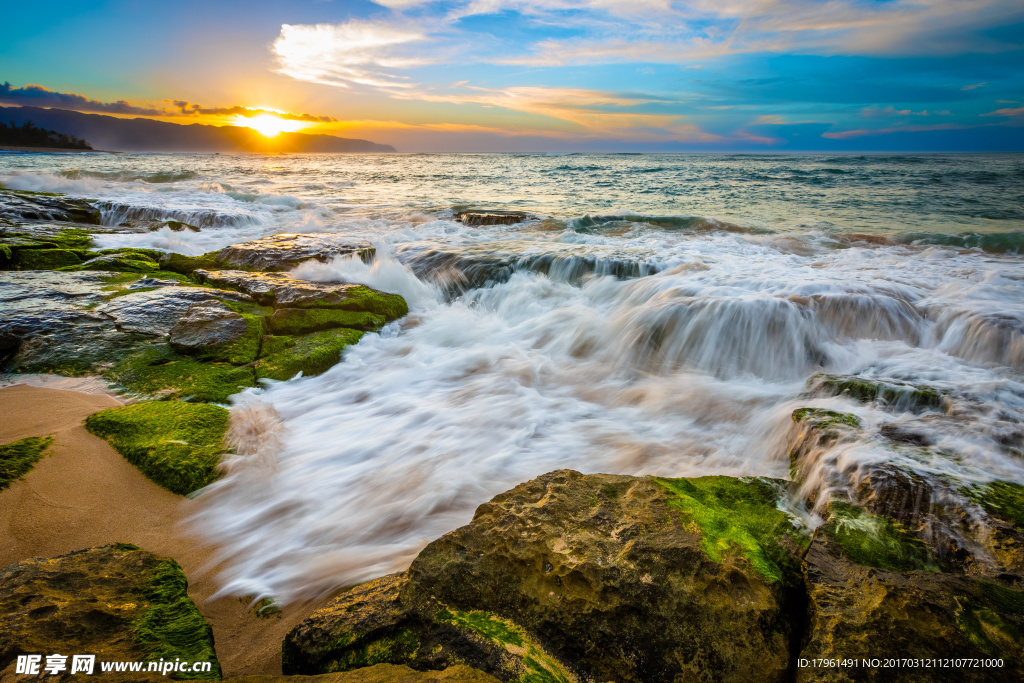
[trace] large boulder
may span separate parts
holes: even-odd
[[[220,668],[215,654],[212,630],[187,595],[187,580],[177,562],[124,543],[77,551],[54,558],[25,560],[0,571],[0,671],[9,668],[19,655],[44,655],[60,654],[96,655],[95,674],[100,674],[101,662],[155,660],[209,662],[211,670],[186,677],[220,680]],[[71,662],[69,657],[64,677],[70,674]],[[185,678],[180,674],[171,674],[175,678]]]
[[[784,680],[790,675],[792,654],[799,636],[801,595],[799,564],[807,538],[778,504],[787,493],[783,481],[718,477],[679,479],[582,474],[566,470],[546,474],[500,495],[478,509],[472,522],[426,546],[406,575],[388,576],[347,593],[289,633],[284,646],[286,674],[350,669],[376,651],[387,661],[427,669],[461,660],[507,681],[531,673],[551,680],[644,681],[709,680]]]
[[[496,225],[510,225],[536,219],[536,217],[524,212],[501,210],[479,211],[468,210],[456,212],[455,219],[469,226]]]

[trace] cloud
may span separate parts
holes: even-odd
[[[0,87],[0,102],[25,106],[54,107],[86,112],[94,112],[114,114],[133,114],[141,116],[160,116],[162,112],[152,107],[143,107],[135,106],[124,100],[111,103],[106,103],[77,94],[56,92],[39,85],[30,84],[21,88],[13,88],[9,82],[4,82]]]
[[[988,86],[990,84],[987,82],[981,82],[974,84],[966,85],[961,87],[960,90],[965,91],[969,91]]]
[[[403,52],[404,46],[428,40],[424,33],[395,24],[354,20],[342,24],[282,25],[280,34],[273,44],[272,50],[278,60],[278,72],[300,80],[345,87],[355,84],[385,88],[404,88],[413,86],[406,78],[387,72],[392,69],[419,66],[431,62],[428,58]]]
[[[883,108],[875,106],[873,107],[866,107],[861,110],[860,115],[862,118],[875,119],[881,119],[890,118],[898,116],[920,116],[943,115],[949,115],[952,113],[946,110],[935,112],[930,112],[929,110],[915,111],[908,109],[902,109],[898,110],[892,106],[888,106]]]
[[[208,116],[234,116],[253,117],[265,114],[272,114],[280,118],[307,122],[326,123],[337,122],[336,118],[329,116],[287,112],[262,108],[251,108],[238,105],[227,107],[208,107],[182,100],[162,100],[157,103],[147,103],[142,106],[132,104],[124,99],[109,104],[78,94],[52,91],[40,85],[30,84],[17,89],[6,81],[0,86],[0,103],[49,108],[59,108],[82,112],[129,115],[149,117]]]
[[[1019,117],[1024,117],[1024,107],[1018,108],[1004,108],[991,112],[980,115],[987,117],[1010,117],[1014,118]]]
[[[948,130],[964,130],[972,127],[971,126],[950,123],[946,124],[925,125],[909,126],[900,126],[878,129],[858,129],[842,131],[828,132],[822,133],[821,137],[828,139],[844,140],[867,136],[884,135],[895,133],[918,132]]]

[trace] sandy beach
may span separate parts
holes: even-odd
[[[211,573],[202,571],[210,561],[212,550],[187,533],[180,523],[189,516],[192,502],[151,482],[109,446],[107,442],[88,433],[82,423],[88,414],[121,404],[111,396],[22,385],[0,388],[0,444],[27,437],[54,435],[55,445],[30,473],[0,494],[0,567],[33,557],[50,557],[76,550],[118,542],[133,543],[156,554],[173,558],[180,563],[189,579],[189,594],[213,628],[217,652],[225,677],[252,674],[279,674],[281,669],[281,642],[286,632],[313,611],[314,605],[287,608],[280,617],[255,618],[237,598],[209,599],[216,589]]]

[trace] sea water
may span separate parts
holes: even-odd
[[[62,192],[98,200],[105,224],[175,218],[201,229],[100,235],[99,247],[154,247],[194,255],[274,233],[339,233],[373,242],[378,252],[371,264],[349,257],[301,264],[292,273],[308,280],[358,282],[406,296],[411,314],[347,349],[342,362],[318,377],[271,381],[232,398],[234,454],[225,459],[225,476],[203,491],[193,529],[219,547],[224,593],[308,599],[406,566],[426,543],[469,521],[477,505],[523,481],[554,469],[671,476],[727,475],[788,477],[796,407],[822,407],[858,415],[862,435],[819,460],[804,488],[855,488],[864,471],[889,462],[930,477],[965,483],[1024,479],[1024,155],[542,155],[294,155],[290,156],[163,155],[7,156],[0,159],[0,183],[11,188]],[[916,411],[812,393],[814,376],[822,373],[928,387],[944,394],[943,408]],[[426,249],[487,256],[503,264],[501,277],[468,284],[448,272],[417,268],[414,256]],[[538,217],[515,225],[469,227],[455,220],[454,212],[467,208],[520,210]],[[928,447],[902,446],[880,436],[880,426],[927,435]],[[815,510],[793,505],[808,526],[821,522]],[[537,260],[555,248],[562,258]]]

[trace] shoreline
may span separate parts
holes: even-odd
[[[119,154],[120,152],[102,150],[67,148],[36,147],[8,146],[0,145],[0,153],[35,153],[44,154],[48,153],[71,154]]]

